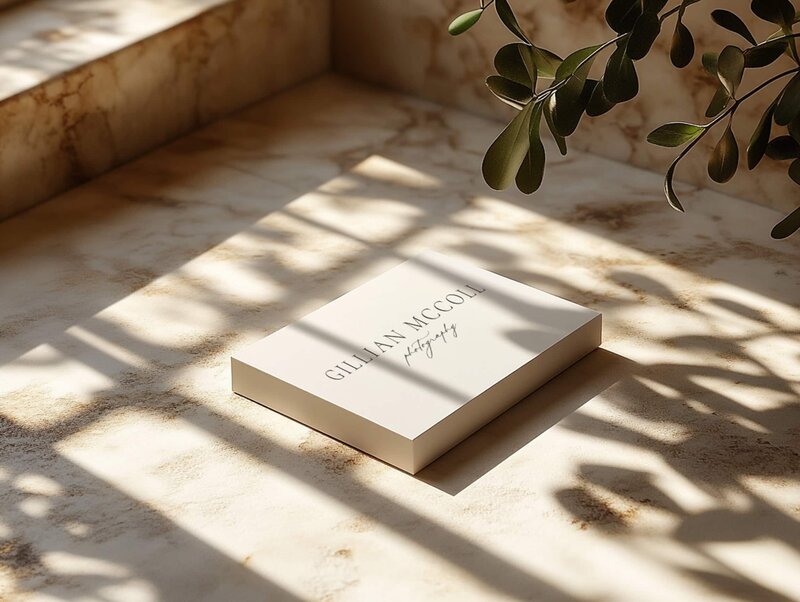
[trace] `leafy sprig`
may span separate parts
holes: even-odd
[[[452,35],[460,35],[476,25],[492,3],[499,20],[519,41],[500,47],[493,60],[497,74],[487,78],[487,86],[494,95],[519,111],[487,150],[482,165],[483,177],[491,187],[500,191],[514,184],[527,195],[536,191],[543,181],[546,159],[540,133],[544,122],[562,154],[567,154],[566,139],[576,131],[584,114],[597,117],[634,98],[640,92],[636,63],[648,55],[668,19],[674,18],[669,58],[676,69],[688,66],[696,54],[694,37],[683,21],[686,9],[702,0],[683,0],[667,10],[668,0],[609,0],[604,19],[615,36],[600,44],[580,48],[562,59],[552,51],[534,44],[519,24],[508,0],[481,0],[479,7],[455,18],[448,29]],[[788,176],[800,186],[800,62],[793,28],[800,18],[790,0],[752,0],[750,9],[757,18],[775,24],[780,28],[760,43],[736,13],[720,8],[709,13],[714,23],[740,37],[747,44],[725,46],[719,53],[707,52],[702,55],[702,64],[716,85],[705,115],[711,120],[702,124],[671,122],[658,127],[646,137],[649,143],[667,147],[684,147],[667,169],[664,188],[669,205],[680,211],[685,211],[674,189],[673,178],[680,162],[718,123],[726,125],[708,160],[708,174],[715,182],[726,183],[736,174],[739,161],[739,144],[734,133],[735,115],[741,105],[776,81],[786,81],[760,119],[746,147],[747,169],[755,169],[765,156],[774,161],[789,161]],[[745,71],[769,66],[783,57],[792,67],[759,83],[743,95],[738,93]],[[800,206],[772,229],[772,237],[785,238],[800,229]],[[591,67],[602,54],[608,55],[600,79],[589,78]],[[786,130],[771,139],[774,126]]]

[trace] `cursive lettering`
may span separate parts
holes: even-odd
[[[449,337],[453,339],[458,338],[456,324],[450,324],[444,323],[442,327],[439,331],[432,335],[427,331],[419,338],[407,347],[404,358],[409,367],[411,364],[411,358],[416,354],[422,352],[429,359],[433,358],[434,354],[434,344],[438,341],[447,344],[449,341]]]

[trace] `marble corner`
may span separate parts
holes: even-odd
[[[453,39],[446,30],[451,17],[478,4],[471,0],[412,0],[400,3],[389,0],[350,0],[333,4],[333,61],[337,71],[493,118],[507,119],[513,111],[495,100],[485,88],[484,78],[493,71],[492,60],[497,48],[512,40],[492,13],[467,34]],[[706,12],[687,10],[685,21],[693,33],[697,44],[696,61],[684,70],[676,70],[668,60],[669,34],[663,32],[650,56],[638,63],[641,86],[641,95],[609,116],[585,118],[577,133],[569,139],[570,146],[639,167],[663,172],[675,156],[674,149],[665,149],[646,144],[646,134],[666,121],[700,121],[714,89],[699,63],[700,54],[707,49],[719,49],[737,39],[711,22]],[[607,40],[609,33],[603,19],[603,5],[589,2],[564,4],[558,0],[545,0],[536,3],[518,1],[514,6],[519,19],[538,43],[564,55],[580,46]],[[747,171],[742,151],[740,172],[726,185],[715,184],[705,175],[708,153],[699,147],[680,167],[677,178],[697,186],[708,187],[787,212],[796,206],[796,185],[786,176],[786,164],[766,161],[754,171]],[[745,105],[738,111],[735,132],[744,147],[757,121],[770,99],[766,96]],[[754,19],[747,23],[758,37],[771,34],[770,25]],[[735,0],[717,4],[749,15],[749,1]],[[714,145],[717,136],[709,136],[706,151]]]
[[[13,215],[219,117],[250,104],[270,94],[325,71],[329,65],[330,6],[328,0],[235,0],[214,5],[186,20],[3,100],[0,107],[0,218]]]

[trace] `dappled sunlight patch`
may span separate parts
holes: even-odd
[[[51,496],[61,495],[63,492],[63,487],[57,482],[44,475],[30,472],[18,475],[13,482],[13,487],[19,491],[30,495]]]
[[[5,400],[0,407],[0,415],[26,427],[37,429],[51,427],[91,407],[95,394],[113,386],[116,381],[101,369],[76,357],[68,350],[61,352],[53,345],[43,344],[0,368],[0,398]],[[42,361],[59,372],[51,378],[43,381],[39,377]],[[66,335],[60,339],[67,342]],[[59,359],[52,363],[53,358]]]
[[[642,193],[654,176],[601,161],[602,186],[584,176],[591,158],[577,153],[550,175],[563,181],[532,202],[517,195],[489,195],[466,172],[438,164],[427,169],[422,146],[407,145],[403,154],[375,146],[420,112],[405,101],[370,114],[366,133],[358,123],[332,122],[366,113],[357,101],[328,114],[329,98],[289,95],[277,103],[297,104],[290,130],[268,141],[264,132],[283,116],[260,108],[259,134],[247,145],[249,121],[237,120],[237,149],[218,155],[214,144],[193,141],[204,149],[202,162],[158,153],[147,160],[166,169],[131,171],[127,180],[140,181],[120,214],[87,228],[85,203],[18,218],[41,238],[35,259],[22,266],[33,275],[11,300],[51,296],[53,300],[23,309],[10,335],[21,350],[0,371],[4,439],[0,480],[17,498],[3,510],[0,557],[40,572],[43,558],[52,578],[72,575],[70,584],[112,599],[126,589],[163,599],[200,578],[231,580],[212,592],[236,600],[240,583],[255,575],[261,597],[319,598],[339,591],[373,600],[386,593],[351,579],[360,571],[388,581],[402,571],[408,600],[420,597],[410,583],[448,584],[486,598],[625,599],[665,581],[700,600],[757,583],[778,589],[791,573],[772,564],[759,574],[743,566],[749,556],[785,558],[795,547],[797,460],[792,444],[799,350],[792,336],[800,321],[792,287],[773,272],[793,273],[790,250],[770,259],[759,245],[728,244],[747,231],[736,219],[716,227],[715,208],[700,207],[682,222]],[[299,317],[429,246],[604,312],[606,348],[635,361],[629,371],[570,405],[563,390],[548,388],[533,409],[551,412],[541,429],[518,423],[476,434],[473,457],[492,460],[479,477],[453,494],[406,475],[229,392],[229,355],[235,347]],[[480,130],[451,134],[471,151],[495,125],[462,114],[451,123],[483,123]],[[108,555],[106,566],[89,556],[59,557],[61,541]],[[15,476],[32,458],[42,461],[52,482]],[[437,124],[413,139],[451,145]],[[727,518],[748,541],[722,541]],[[74,212],[67,226],[35,229],[29,220],[56,222]],[[90,183],[93,210],[111,198]],[[435,161],[476,158],[455,148]],[[229,170],[210,166],[219,157],[234,164]],[[568,383],[584,385],[582,373],[571,372]],[[286,140],[285,156],[270,156]],[[159,187],[178,198],[159,198]],[[56,325],[42,323],[58,312]]]
[[[755,542],[736,535],[732,528],[739,525],[729,523],[720,525],[719,537],[724,540],[728,536],[734,541],[710,542],[703,545],[709,554],[729,568],[735,574],[764,589],[760,593],[766,600],[779,595],[785,600],[794,600],[800,584],[800,556],[795,548],[786,542],[764,537],[758,537],[760,530],[755,528]],[[741,518],[753,526],[752,522],[756,517],[745,515]],[[741,583],[735,588],[731,587],[731,594],[742,588]],[[758,516],[759,522],[768,518],[764,516]],[[722,517],[730,520],[733,517]]]
[[[414,189],[419,188],[436,188],[441,186],[442,182],[437,178],[428,173],[380,155],[373,155],[352,168],[352,173],[363,176],[377,182]]]
[[[32,518],[43,518],[48,515],[52,507],[51,502],[44,496],[33,495],[27,497],[18,503],[18,509],[24,514]]]
[[[738,376],[732,379],[728,375],[718,374],[696,374],[688,376],[690,381],[701,387],[694,393],[694,397],[702,397],[703,392],[715,392],[722,396],[728,401],[727,408],[732,412],[741,412],[752,417],[750,421],[757,419],[762,415],[766,416],[770,411],[779,411],[783,408],[789,409],[796,403],[797,398],[791,394],[790,383],[783,386],[772,383],[758,367],[751,365],[749,370],[740,372]],[[786,425],[777,423],[769,427],[780,427]],[[723,407],[714,407],[718,411],[724,411]]]

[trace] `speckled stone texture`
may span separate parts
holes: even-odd
[[[496,131],[496,122],[327,76],[241,112],[0,225],[0,598],[12,600],[452,600],[786,602],[800,593],[800,309],[800,240],[772,241],[767,235],[778,213],[712,192],[682,188],[688,214],[672,212],[661,198],[659,175],[576,152],[551,164],[543,190],[535,198],[493,193],[481,181],[478,167],[483,150]],[[439,250],[604,312],[605,349],[597,351],[413,478],[230,392],[229,354],[426,248]]]
[[[493,97],[483,82],[494,70],[492,62],[497,49],[515,39],[499,23],[493,7],[469,33],[453,38],[447,34],[447,25],[454,16],[478,6],[479,0],[338,0],[333,4],[334,64],[340,72],[491,117],[510,118],[514,111]],[[668,121],[706,122],[703,115],[715,89],[710,78],[703,70],[699,59],[703,51],[720,51],[726,44],[744,44],[743,39],[710,22],[710,10],[722,7],[740,13],[758,39],[765,39],[776,27],[752,16],[749,0],[707,0],[687,8],[684,20],[695,36],[697,51],[693,64],[680,71],[669,63],[669,46],[675,21],[667,22],[649,57],[636,63],[640,81],[640,96],[603,116],[583,119],[577,132],[569,140],[569,146],[663,173],[677,152],[645,143],[646,135],[656,127]],[[777,84],[741,106],[737,113],[735,131],[742,149],[739,173],[726,186],[713,183],[706,173],[708,153],[722,134],[724,124],[704,140],[680,166],[677,178],[788,212],[798,206],[798,188],[786,175],[787,164],[764,160],[757,170],[748,172],[743,151],[760,116],[782,85]],[[605,2],[582,0],[566,3],[561,0],[510,0],[521,22],[535,42],[564,56],[577,49],[610,40],[614,35],[604,21]],[[746,90],[763,79],[792,66],[788,57],[769,68],[746,73],[741,90]],[[606,56],[595,63],[596,76],[601,75]]]
[[[330,4],[328,0],[99,0],[78,2],[35,0],[0,12],[0,219],[12,215],[232,111],[329,69]]]

